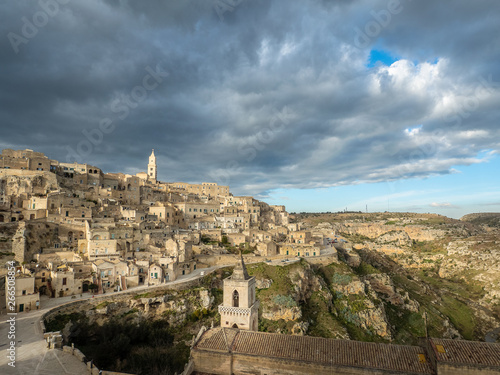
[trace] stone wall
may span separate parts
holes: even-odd
[[[392,372],[366,368],[360,368],[337,366],[329,366],[303,361],[292,361],[242,354],[220,352],[220,353],[197,350],[193,350],[192,355],[194,364],[194,371],[219,375],[232,374],[238,375],[243,374],[290,375],[307,375],[311,374],[322,375],[330,375],[334,374],[345,375],[378,375],[389,374]],[[482,373],[482,375],[491,375],[486,373]],[[190,374],[190,372],[185,372],[186,375]]]

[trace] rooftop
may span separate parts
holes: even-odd
[[[429,339],[430,347],[431,347],[438,362],[443,362],[467,365],[500,367],[500,344],[481,342],[476,342],[461,340],[437,339]]]
[[[361,342],[357,341],[327,339],[307,336],[295,336],[245,331],[240,331],[236,329],[221,328],[206,331],[194,348],[200,350],[231,351],[236,354],[244,354],[290,360],[311,362],[328,366],[342,366],[368,368],[388,370],[408,374],[432,374],[432,369],[426,358],[424,348],[416,346],[407,346]]]

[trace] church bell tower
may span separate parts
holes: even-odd
[[[152,153],[149,158],[148,169],[148,179],[153,182],[156,182],[157,180],[157,171],[156,158],[154,153],[154,149],[153,148]]]
[[[255,291],[256,282],[254,277],[250,277],[248,273],[241,252],[240,257],[231,277],[224,279],[223,290],[223,302],[218,309],[221,316],[221,327],[238,328],[242,330],[258,331],[258,315],[259,301],[256,300]]]

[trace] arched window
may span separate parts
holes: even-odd
[[[233,293],[233,307],[239,307],[239,295],[238,291],[235,290]]]

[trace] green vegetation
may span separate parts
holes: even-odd
[[[277,305],[284,306],[288,308],[297,307],[297,304],[295,300],[289,295],[283,296],[285,295],[275,295],[272,299],[273,302]]]
[[[247,269],[250,275],[255,276],[261,279],[269,279],[274,280],[269,289],[263,289],[258,291],[259,299],[263,302],[269,302],[277,295],[282,295],[284,296],[291,295],[294,289],[292,282],[289,277],[290,273],[294,270],[300,267],[300,263],[298,263],[286,266],[272,266],[262,263],[254,265],[248,265]]]
[[[60,314],[51,320],[47,320],[43,323],[45,324],[46,332],[53,332],[60,331],[70,322],[80,321],[78,320],[84,319],[85,315],[84,313],[74,313],[70,314]]]
[[[108,301],[103,301],[105,302],[100,303],[93,308],[96,309],[101,309],[106,307],[112,303]]]
[[[362,261],[358,267],[353,269],[359,276],[364,276],[372,274],[378,274],[382,273],[380,270],[374,267],[368,263]]]
[[[430,253],[434,254],[438,253],[445,254],[447,253],[441,241],[417,241],[413,240],[412,246],[412,250],[419,253]]]
[[[460,297],[475,300],[482,298],[485,294],[484,287],[477,281],[472,278],[476,274],[471,271],[464,271],[461,278],[454,278],[450,280],[441,278],[436,273],[421,270],[418,275],[423,281],[437,289],[447,291]]]
[[[414,345],[418,343],[418,337],[425,337],[425,325],[423,317],[420,313],[411,312],[395,305],[389,303],[385,305],[386,315],[391,325],[395,327],[394,341],[401,344]]]
[[[341,236],[346,238],[349,242],[356,243],[363,243],[367,241],[371,241],[372,239],[366,236],[359,234],[355,233],[357,234],[340,233]]]
[[[138,294],[133,297],[133,299],[138,299],[145,298],[149,298],[153,297],[153,293],[151,292],[145,292],[147,293]]]
[[[345,328],[342,326],[341,322],[337,320],[333,313],[331,303],[325,298],[323,293],[319,292],[314,292],[308,302],[302,306],[304,320],[311,322],[307,334],[312,336],[330,338],[335,338],[339,337],[339,333],[345,332]]]
[[[464,303],[449,295],[443,295],[442,298],[442,304],[438,305],[436,308],[445,315],[449,317],[450,320],[463,336],[467,340],[474,340],[475,320],[474,315],[471,309]]]
[[[189,356],[189,347],[182,342],[174,344],[174,335],[171,328],[166,320],[142,321],[138,323],[111,320],[101,325],[89,324],[86,319],[81,319],[73,323],[72,331],[80,333],[70,338],[72,342],[88,357],[93,359],[94,363],[101,369],[139,374],[172,374],[181,372]]]

